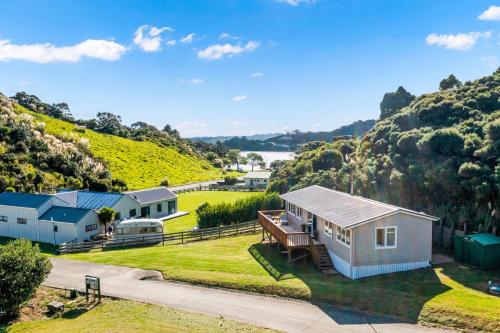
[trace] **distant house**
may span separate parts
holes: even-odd
[[[116,214],[115,219],[119,221],[132,218],[162,218],[177,212],[177,198],[175,194],[170,191],[165,187],[156,188],[120,193],[112,193],[81,191],[63,191],[55,194],[55,196],[65,201],[72,207],[98,210],[104,207],[109,207],[115,210]]]
[[[0,236],[15,238],[25,238],[41,242],[56,244],[73,241],[79,242],[89,240],[101,231],[97,211],[104,207],[110,207],[116,211],[115,219],[119,221],[132,218],[152,218],[161,219],[177,212],[177,197],[165,187],[122,193],[108,193],[84,191],[63,191],[52,195],[42,194],[12,193],[8,192],[0,193]]]
[[[285,202],[285,212],[259,212],[259,223],[263,225],[265,231],[280,242],[283,247],[288,250],[289,257],[292,261],[292,251],[299,249],[311,253],[314,261],[320,270],[333,268],[347,277],[355,279],[380,274],[426,267],[430,264],[432,252],[432,222],[439,219],[422,213],[318,186],[311,186],[306,188],[280,195]],[[280,218],[273,218],[279,214]]]
[[[271,175],[271,172],[265,171],[254,171],[256,172],[251,171],[253,172],[249,172],[242,178],[244,178],[245,186],[252,187],[266,187],[269,183]]]

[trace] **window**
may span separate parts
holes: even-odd
[[[27,223],[27,219],[25,218],[17,218],[17,222],[18,224],[22,224],[26,225]]]
[[[307,216],[308,221],[312,221],[313,217],[313,215],[310,211],[309,213],[308,211]]]
[[[115,216],[115,220],[121,220],[121,216],[120,212],[116,212]]]
[[[6,216],[0,216],[0,222],[8,222],[8,217]]]
[[[157,212],[161,212],[162,210],[162,203],[158,203],[157,206]]]
[[[85,230],[86,232],[90,232],[94,230],[97,230],[97,224],[90,224],[92,225],[87,225],[85,226]]]
[[[302,218],[302,208],[297,207],[297,217]]]
[[[130,209],[129,214],[129,215],[131,218],[136,216],[136,209]]]
[[[58,232],[58,226],[56,225],[53,226],[53,231],[56,232]]]
[[[342,228],[339,226],[337,226],[336,229],[336,239],[341,243],[347,246],[350,246],[351,242],[351,230],[346,229]]]
[[[375,233],[376,240],[375,241],[375,247],[376,249],[387,248],[396,248],[397,246],[397,227],[382,227],[380,228],[376,228]]]
[[[333,234],[334,224],[330,222],[326,221],[325,220],[325,225],[324,234],[332,238],[333,238]]]

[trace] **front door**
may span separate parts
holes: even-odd
[[[147,219],[150,215],[150,207],[148,206],[144,207],[141,207],[141,217],[146,217]]]
[[[317,216],[315,215],[314,214],[312,220],[311,237],[314,238],[315,238],[317,226]]]

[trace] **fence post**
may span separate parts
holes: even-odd
[[[254,219],[253,224],[253,233],[256,233],[256,222]]]
[[[103,251],[104,247],[104,242],[101,242],[101,251]]]
[[[239,224],[237,222],[236,225],[236,235],[238,235]]]
[[[221,227],[219,223],[218,228],[218,238],[221,238]]]
[[[184,232],[181,232],[181,242],[183,245],[184,241]]]
[[[203,233],[202,229],[199,230],[200,234],[200,241],[203,240]]]
[[[166,244],[165,243],[165,236],[166,235],[162,234],[162,245]]]

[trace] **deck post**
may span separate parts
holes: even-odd
[[[289,264],[292,260],[292,249],[288,249],[288,262]]]
[[[262,228],[262,241],[261,242],[265,240],[265,228]]]

